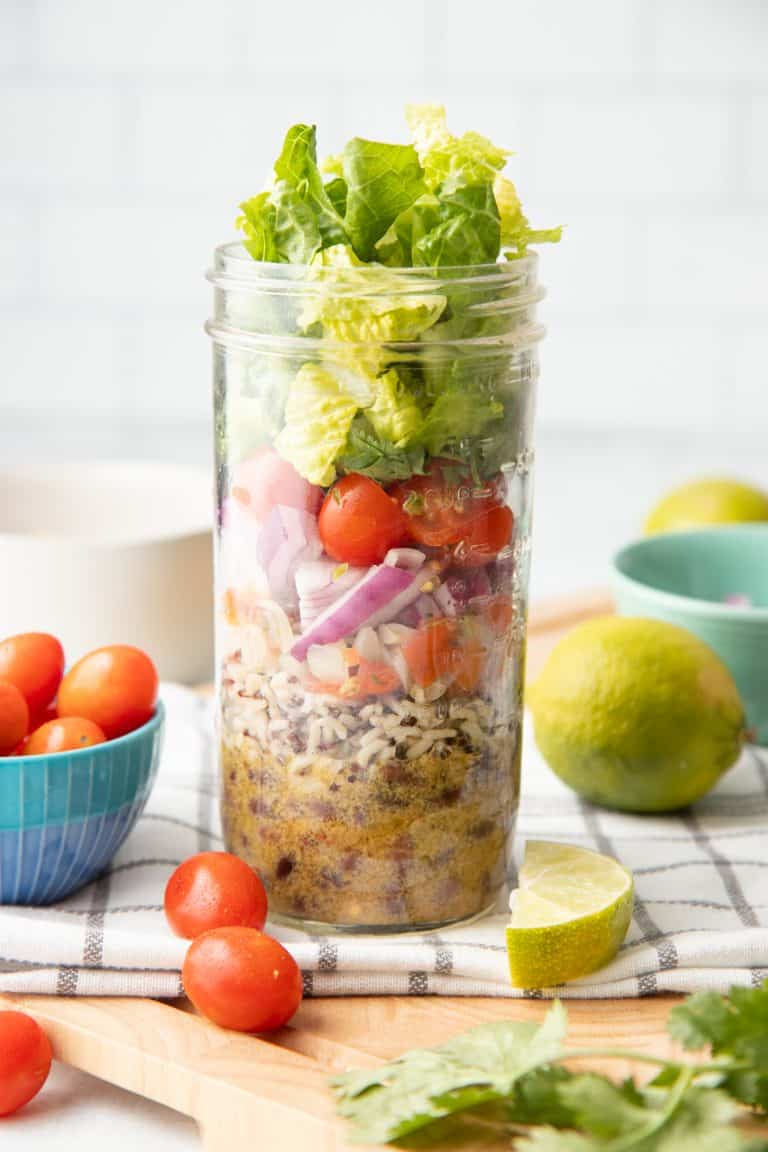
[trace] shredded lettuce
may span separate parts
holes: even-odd
[[[397,448],[403,448],[419,437],[423,424],[422,412],[415,397],[403,383],[395,369],[391,369],[376,379],[374,388],[375,394],[374,402],[367,412],[368,419],[378,435],[391,443]]]
[[[391,145],[355,138],[346,145],[342,154],[342,171],[347,187],[345,227],[356,253],[365,261],[373,258],[375,244],[386,232],[396,217],[413,203],[425,190],[423,174],[415,148],[410,145]]]
[[[508,260],[522,256],[531,244],[559,241],[561,229],[531,229],[514,185],[502,172],[510,153],[478,133],[451,134],[442,105],[411,105],[405,113],[413,143],[390,144],[356,138],[318,165],[315,127],[297,124],[287,132],[270,187],[243,203],[237,222],[253,259],[308,265],[301,311],[290,320],[317,342],[317,363],[305,363],[282,391],[276,447],[310,482],[328,486],[340,472],[360,471],[384,484],[425,470],[428,456],[460,454],[482,473],[497,466],[499,443],[510,420],[517,420],[516,398],[509,386],[506,356],[464,357],[454,351],[454,341],[503,336],[508,323],[492,273],[502,251]],[[487,283],[468,286],[464,277],[444,270],[484,265]],[[258,406],[248,401],[249,440],[259,434]],[[423,269],[407,280],[402,268]],[[417,345],[415,357],[401,346]],[[440,271],[439,291],[431,282]]]
[[[318,294],[308,298],[301,315],[301,323],[306,329],[321,323],[325,337],[334,341],[373,345],[379,345],[396,341],[412,342],[436,323],[445,308],[446,298],[438,293],[402,294],[403,281],[383,267],[379,276],[372,284],[370,267],[358,258],[351,246],[339,245],[320,251],[312,261],[309,277],[317,282]],[[356,295],[353,290],[359,284],[360,294]],[[395,294],[387,296],[388,288]],[[356,269],[365,269],[356,275]]]
[[[360,408],[371,404],[373,399],[369,381],[350,372],[332,371],[317,364],[307,363],[302,366],[290,386],[285,408],[285,425],[275,440],[276,450],[295,467],[299,474],[314,484],[326,486],[332,483],[336,475],[334,462],[345,446],[353,419]]]
[[[347,238],[341,218],[323,183],[316,157],[316,132],[314,126],[299,124],[289,129],[274,168],[275,179],[271,188],[243,203],[236,224],[245,234],[245,246],[256,260],[297,263],[309,263],[316,252],[327,246],[345,242]]]
[[[497,171],[502,169],[511,153],[494,145],[491,141],[477,133],[469,132],[460,137],[453,136],[447,129],[445,108],[437,103],[406,106],[406,120],[423,169],[426,186],[432,191],[446,183],[451,187],[492,182]]]

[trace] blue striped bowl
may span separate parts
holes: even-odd
[[[58,901],[94,879],[106,867],[134,825],[147,801],[157,770],[162,741],[164,710],[160,701],[150,722],[123,737],[92,747],[49,755],[0,758],[0,904],[43,905]]]

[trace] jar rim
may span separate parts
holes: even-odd
[[[443,283],[454,288],[465,284],[479,287],[486,283],[499,287],[535,277],[538,264],[538,253],[530,249],[523,255],[483,264],[449,266],[437,268],[427,266],[397,267],[373,263],[348,268],[273,262],[254,260],[241,241],[230,241],[214,248],[214,265],[206,272],[206,279],[216,287],[249,289],[281,294],[327,293],[332,282],[334,292],[359,294],[369,284],[371,293],[381,289],[382,277],[387,276],[387,292],[438,291]]]

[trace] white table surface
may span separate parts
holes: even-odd
[[[768,466],[759,429],[724,438],[717,430],[685,433],[542,428],[538,442],[532,596],[534,600],[607,583],[610,553],[637,532],[650,503],[670,485],[700,474],[732,473],[768,487]],[[70,1069],[56,1066],[43,1094],[18,1117],[0,1121],[3,1147],[11,1152],[72,1152],[99,1152],[141,1148],[142,1152],[193,1152],[200,1147],[195,1125],[180,1115]],[[74,412],[47,419],[44,428],[35,413],[5,412],[0,420],[0,452],[5,459],[87,457],[137,457],[206,463],[211,434],[203,424],[171,427],[158,420],[152,428],[133,427],[104,413],[95,427],[92,413],[86,422]]]

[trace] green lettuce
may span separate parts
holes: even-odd
[[[236,223],[245,235],[244,244],[255,260],[308,264],[321,248],[345,242],[347,238],[337,209],[339,190],[335,188],[333,200],[323,183],[316,157],[316,135],[314,126],[298,124],[289,129],[274,168],[275,180],[269,189],[243,203]]]
[[[324,486],[330,485],[335,478],[335,461],[345,447],[353,419],[360,408],[370,405],[373,399],[369,381],[351,372],[333,371],[316,364],[307,363],[302,366],[290,386],[285,407],[285,425],[275,440],[276,450],[292,464],[301,475],[312,483]]]
[[[422,412],[415,397],[401,380],[395,369],[391,369],[374,381],[374,401],[367,413],[368,419],[378,435],[398,448],[405,447],[420,436],[423,426]]]
[[[434,292],[402,294],[403,281],[384,268],[380,268],[378,277],[373,280],[371,267],[360,260],[350,246],[338,245],[319,252],[313,259],[308,279],[317,281],[317,294],[309,297],[302,312],[301,323],[306,329],[321,323],[324,336],[334,341],[370,345],[378,369],[382,356],[377,346],[396,341],[410,342],[416,340],[440,318],[446,303],[445,297]],[[387,296],[389,287],[395,295]],[[353,291],[359,286],[359,295]]]
[[[448,182],[449,187],[492,182],[497,171],[502,169],[511,153],[494,145],[491,141],[477,133],[469,132],[460,137],[453,136],[447,129],[445,108],[437,103],[406,106],[406,118],[424,173],[425,183],[431,191]]]
[[[342,155],[342,171],[347,187],[344,227],[356,252],[363,260],[373,260],[375,244],[387,231],[397,216],[411,205],[425,190],[424,177],[415,148],[410,145],[392,145],[355,138],[345,146]]]
[[[472,387],[470,381],[465,381],[463,387],[447,388],[439,393],[426,414],[418,434],[417,442],[432,456],[440,456],[453,445],[468,439],[475,438],[485,433],[489,426],[502,419],[504,415],[504,405],[496,396],[487,394],[480,388]]]

